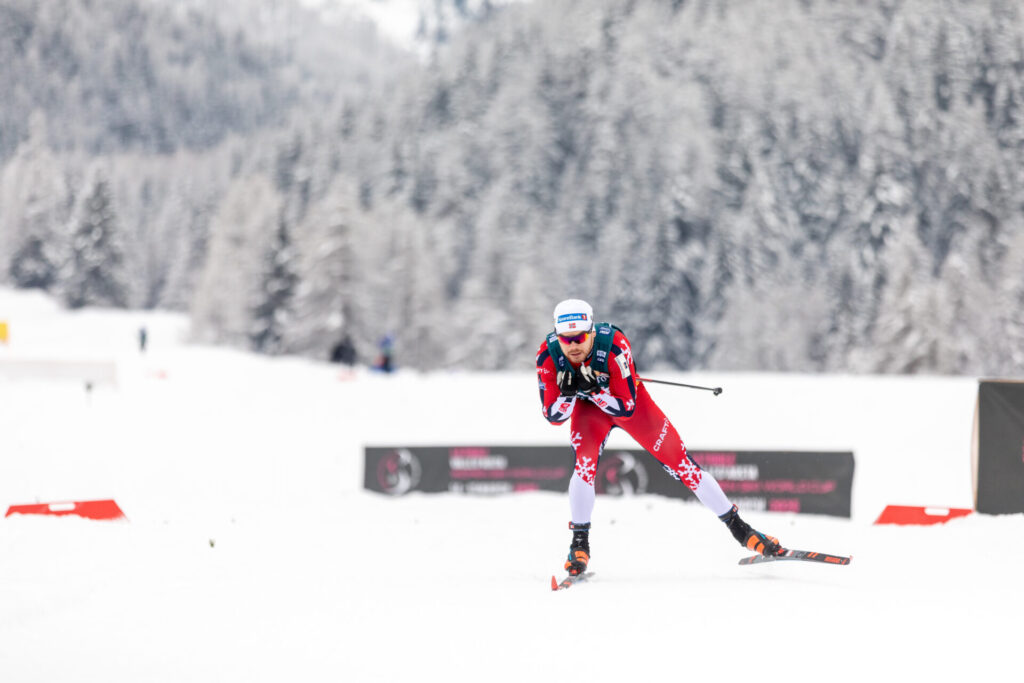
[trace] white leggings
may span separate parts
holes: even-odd
[[[595,487],[582,479],[578,473],[573,473],[568,489],[572,523],[590,523],[595,502],[596,494]],[[732,504],[712,475],[705,470],[702,474],[700,482],[694,492],[698,499],[718,517],[732,509]]]

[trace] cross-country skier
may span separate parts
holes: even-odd
[[[539,348],[536,361],[543,412],[548,421],[557,425],[570,420],[571,444],[575,454],[575,467],[569,486],[572,539],[565,568],[572,576],[584,573],[590,558],[589,533],[595,500],[595,478],[599,459],[610,431],[617,426],[624,430],[663,465],[669,474],[689,487],[700,501],[724,522],[736,540],[746,548],[765,555],[776,555],[782,550],[778,540],[753,529],[739,517],[737,510],[710,473],[702,470],[689,456],[679,434],[637,377],[629,341],[621,330],[608,323],[594,323],[592,306],[582,300],[571,299],[560,302],[554,309],[554,330]]]

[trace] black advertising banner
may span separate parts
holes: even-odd
[[[432,447],[366,448],[364,488],[397,496],[408,492],[503,493],[540,490],[565,491],[575,462],[571,450],[563,447]]]
[[[994,381],[980,381],[978,394],[976,486],[976,508],[979,512],[996,514],[1024,512],[1024,382]]]
[[[574,457],[569,447],[432,446],[428,447],[366,447],[364,488],[396,496],[413,491],[493,494],[540,490],[565,492],[573,471]],[[851,452],[689,451],[695,461],[714,476],[728,497],[743,509],[792,512],[850,517],[854,459]],[[595,485],[599,495],[629,495],[650,493],[697,501],[691,490],[665,472],[658,461],[641,449],[607,449],[600,458]]]
[[[712,474],[730,500],[744,509],[817,514],[850,517],[854,460],[853,453],[733,451],[710,452],[690,451],[691,457],[705,470]],[[654,471],[648,491],[668,496],[696,499],[689,489],[663,472]],[[636,451],[636,457],[647,458],[651,469],[662,466],[644,451]]]

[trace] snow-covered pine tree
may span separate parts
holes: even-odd
[[[256,302],[252,309],[249,336],[251,346],[254,350],[271,354],[279,354],[285,350],[284,340],[287,328],[292,324],[293,314],[292,308],[298,277],[295,271],[295,251],[292,244],[291,229],[284,216],[280,216],[273,238],[264,255],[263,265],[264,269],[259,281]]]
[[[28,182],[24,185],[27,192],[17,225],[21,228],[14,235],[15,247],[8,266],[8,273],[13,285],[20,288],[36,288],[50,291],[58,282],[65,244],[57,228],[66,218],[62,207],[61,178],[48,175],[58,169],[47,169],[45,177],[39,168],[30,168]]]
[[[198,341],[249,346],[254,302],[258,301],[261,277],[265,271],[263,257],[277,227],[277,219],[283,209],[281,197],[267,176],[256,174],[235,181],[228,190],[210,224],[210,236],[207,254],[192,301],[193,334]]]
[[[61,277],[61,297],[65,304],[72,308],[91,306],[126,307],[129,303],[129,288],[125,271],[123,235],[118,220],[109,181],[104,171],[97,166],[89,175],[74,214],[70,228],[69,256]]]
[[[360,278],[356,253],[357,189],[352,181],[340,178],[328,190],[324,198],[311,206],[305,219],[297,226],[295,234],[296,264],[299,275],[293,303],[294,318],[286,333],[285,344],[289,350],[323,359],[328,357],[333,346],[347,336],[355,344],[360,340],[360,308],[355,288]],[[372,341],[367,334],[362,340],[362,356],[372,353]]]
[[[30,116],[30,135],[0,174],[0,254],[4,254],[6,245],[9,250],[0,265],[0,279],[8,276],[15,287],[50,289],[57,283],[66,245],[61,233],[69,218],[70,193],[60,162],[47,146],[47,130],[45,118],[39,111]]]

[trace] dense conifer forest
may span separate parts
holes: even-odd
[[[516,3],[429,3],[461,18],[458,30],[433,32],[429,50],[409,51],[382,38],[367,19],[326,20],[324,12],[285,1],[167,3],[155,0],[0,0],[0,283],[52,291],[70,305],[189,310],[196,340],[322,358],[345,335],[369,361],[381,336],[394,333],[397,364],[424,369],[528,369],[559,298],[584,297],[631,336],[639,365],[685,369],[1018,375],[1024,358],[1024,20],[1016,0],[775,0],[556,0]]]

